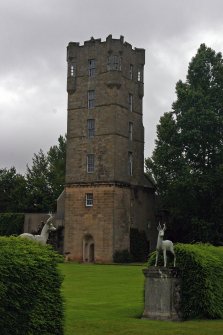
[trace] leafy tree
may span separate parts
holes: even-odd
[[[58,145],[56,145],[52,146],[48,152],[49,172],[49,182],[53,191],[53,193],[58,195],[63,191],[65,180],[66,157],[66,137],[60,136],[58,139]]]
[[[8,169],[0,169],[0,213],[13,212],[24,212],[26,205],[26,181],[23,175],[17,173],[15,167]]]
[[[179,81],[176,85],[177,100],[173,103],[172,110],[161,117],[157,130],[156,146],[151,158],[146,160],[147,172],[153,175],[157,183],[157,187],[163,208],[168,208],[175,239],[182,241],[203,241],[217,244],[223,241],[223,64],[222,55],[209,48],[202,43],[196,54],[192,59],[189,65],[187,77],[185,82]]]
[[[58,140],[58,145],[52,146],[49,150],[45,155],[41,149],[38,154],[34,154],[31,167],[27,166],[27,171],[26,175],[28,196],[28,210],[36,212],[43,212],[51,210],[55,210],[56,204],[56,200],[62,191],[64,186],[65,176],[66,147],[66,137],[60,136]]]
[[[32,164],[31,169],[27,164],[27,169],[26,178],[27,182],[28,204],[28,210],[33,212],[43,212],[47,211],[52,210],[53,194],[52,190],[49,183],[49,169],[48,165],[49,165],[47,157],[41,149],[38,154],[34,154],[34,156],[32,160]]]
[[[25,176],[17,173],[15,167],[0,169],[0,213],[31,212],[43,212],[56,209],[56,200],[64,188],[65,178],[66,146],[66,137],[60,136],[58,139],[58,145],[53,145],[45,155],[41,149],[38,154],[34,154],[31,167],[27,166],[27,170]]]

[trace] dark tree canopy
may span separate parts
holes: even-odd
[[[41,149],[38,154],[34,154],[32,165],[31,167],[27,166],[26,180],[27,182],[28,204],[28,210],[33,212],[43,212],[56,209],[56,201],[60,194],[63,190],[65,181],[66,148],[66,137],[60,136],[58,140],[58,145],[55,145],[50,148],[47,154],[44,154]]]
[[[16,172],[16,169],[13,167],[9,169],[0,169],[0,213],[13,212],[24,212],[26,205],[26,181],[24,177]]]
[[[157,137],[155,149],[151,158],[146,159],[147,172],[153,175],[157,183],[157,187],[163,208],[168,209],[170,214],[170,222],[176,239],[182,241],[207,241],[217,244],[223,242],[223,62],[221,53],[218,53],[202,44],[189,64],[187,77],[185,82],[179,81],[176,85],[176,92],[177,98],[172,107],[172,111],[165,113],[157,127]]]
[[[66,148],[66,137],[60,136],[57,145],[52,146],[45,155],[41,149],[38,154],[34,154],[31,167],[27,166],[27,170],[25,176],[17,173],[15,168],[13,167],[9,169],[0,169],[0,212],[4,213],[9,212],[45,212],[56,210],[56,201],[58,197],[63,190],[65,181]]]

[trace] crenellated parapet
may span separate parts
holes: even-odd
[[[77,79],[79,77],[84,77],[90,75],[87,72],[83,62],[89,61],[85,59],[86,55],[92,54],[92,59],[97,58],[97,75],[102,74],[107,74],[105,81],[109,88],[115,88],[119,89],[123,83],[122,78],[130,79],[136,83],[138,87],[138,95],[142,99],[144,91],[143,76],[145,60],[145,49],[134,48],[129,43],[124,41],[124,37],[122,36],[118,39],[114,39],[110,34],[105,41],[101,41],[101,39],[95,39],[92,37],[82,45],[76,42],[69,42],[67,49],[67,61],[68,65],[67,78],[67,90],[68,94],[72,94],[76,91]]]

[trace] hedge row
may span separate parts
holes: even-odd
[[[206,244],[195,244],[191,245],[187,244],[177,244],[175,247],[177,261],[176,265],[179,270],[182,280],[182,294],[181,312],[184,319],[201,318],[206,318],[210,319],[223,318],[223,247],[216,247]],[[155,252],[149,257],[149,266],[154,265],[155,261]],[[161,261],[163,266],[163,258]]]
[[[24,218],[25,217],[24,214],[18,213],[0,213],[0,235],[3,236],[18,235],[22,233],[23,232]]]
[[[60,289],[62,281],[62,277],[58,272],[57,263],[62,259],[48,246],[44,246],[25,239],[13,237],[0,237],[0,316],[0,330],[1,335],[43,335],[63,335],[63,302],[61,296]]]

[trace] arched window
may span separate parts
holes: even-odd
[[[76,77],[76,63],[68,63],[68,77]]]
[[[142,82],[143,84],[143,66],[139,66],[138,68],[137,79],[138,82]]]

